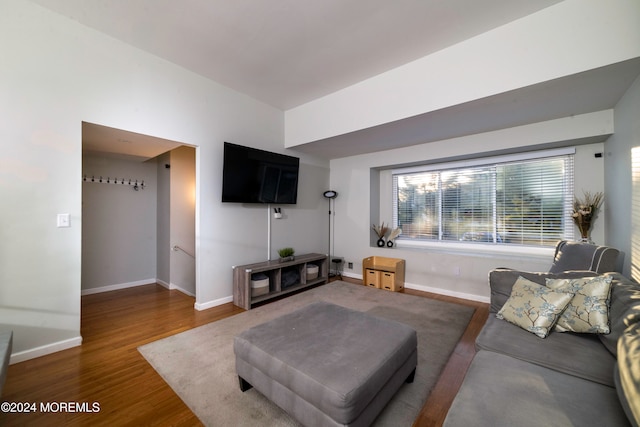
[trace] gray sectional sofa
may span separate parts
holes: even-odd
[[[521,277],[541,285],[547,285],[547,279],[599,276],[596,272],[575,271],[540,273],[525,272],[506,269],[497,269],[490,272],[491,302],[489,317],[476,341],[477,352],[444,422],[446,427],[493,426],[636,426],[640,423],[640,286],[618,273],[605,273],[600,276],[611,281],[608,310],[610,332],[606,334],[560,332],[553,330],[544,338],[496,316],[509,300],[515,283]]]

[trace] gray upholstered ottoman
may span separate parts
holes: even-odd
[[[309,426],[333,426],[338,425],[369,426],[405,381],[412,382],[417,362],[417,335],[413,329],[401,323],[380,318],[325,302],[316,302],[296,311],[244,331],[235,338],[236,368],[242,391],[248,390],[252,386],[303,424]]]

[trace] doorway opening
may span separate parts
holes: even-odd
[[[81,294],[85,295],[153,283],[157,283],[195,297],[197,288],[195,267],[197,253],[195,240],[196,218],[196,147],[178,142],[90,123],[82,122],[82,165],[82,265]]]

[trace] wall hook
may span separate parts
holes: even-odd
[[[106,179],[104,176],[100,176],[99,175],[97,179],[94,174],[90,177],[84,173],[82,178],[84,182],[90,182],[111,184],[115,184],[128,185],[134,188],[135,192],[146,187],[145,180],[139,180],[120,178],[107,176]]]

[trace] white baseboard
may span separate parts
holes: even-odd
[[[81,289],[81,296],[87,295],[117,290],[129,288],[139,286],[157,283],[157,279],[153,278],[146,279],[137,281],[118,284],[104,286],[96,288]]]
[[[405,288],[443,295],[467,300],[485,303],[490,303],[490,297],[481,296],[477,295],[453,291],[446,289],[439,288],[416,284],[408,283],[405,282]],[[343,276],[349,277],[357,279],[362,280],[363,278],[361,274],[349,273],[342,273]]]
[[[156,279],[156,283],[157,283],[169,290],[177,290],[191,297],[195,297],[195,294],[180,287],[172,283],[168,283],[162,280],[158,279]]]
[[[169,290],[177,290],[191,297],[195,297],[195,294],[172,283],[168,283],[160,279],[152,278],[143,280],[94,288],[83,289],[81,292],[81,296],[123,289],[150,284],[159,284]],[[232,297],[227,297],[231,300],[218,303],[218,302],[223,300],[218,300],[207,303],[204,309],[223,304],[232,301]]]
[[[172,283],[169,285],[169,289],[176,290],[177,290],[189,296],[194,297],[195,297],[195,294],[180,287]]]
[[[224,304],[231,302],[233,302],[233,296],[229,296],[227,297],[226,297],[211,301],[204,303],[197,303],[197,301],[194,305],[194,308],[199,311],[205,310],[211,308]]]
[[[490,298],[477,295],[459,292],[447,290],[448,289],[437,288],[421,285],[405,283],[405,288],[438,294],[467,300],[485,303],[490,303]]]
[[[10,360],[10,364],[14,364],[35,358],[50,354],[78,346],[82,345],[82,336],[77,337],[42,346],[12,354]]]
[[[342,272],[341,274],[344,278],[344,276],[356,279],[362,280],[363,278],[364,277],[360,274],[346,272]]]

